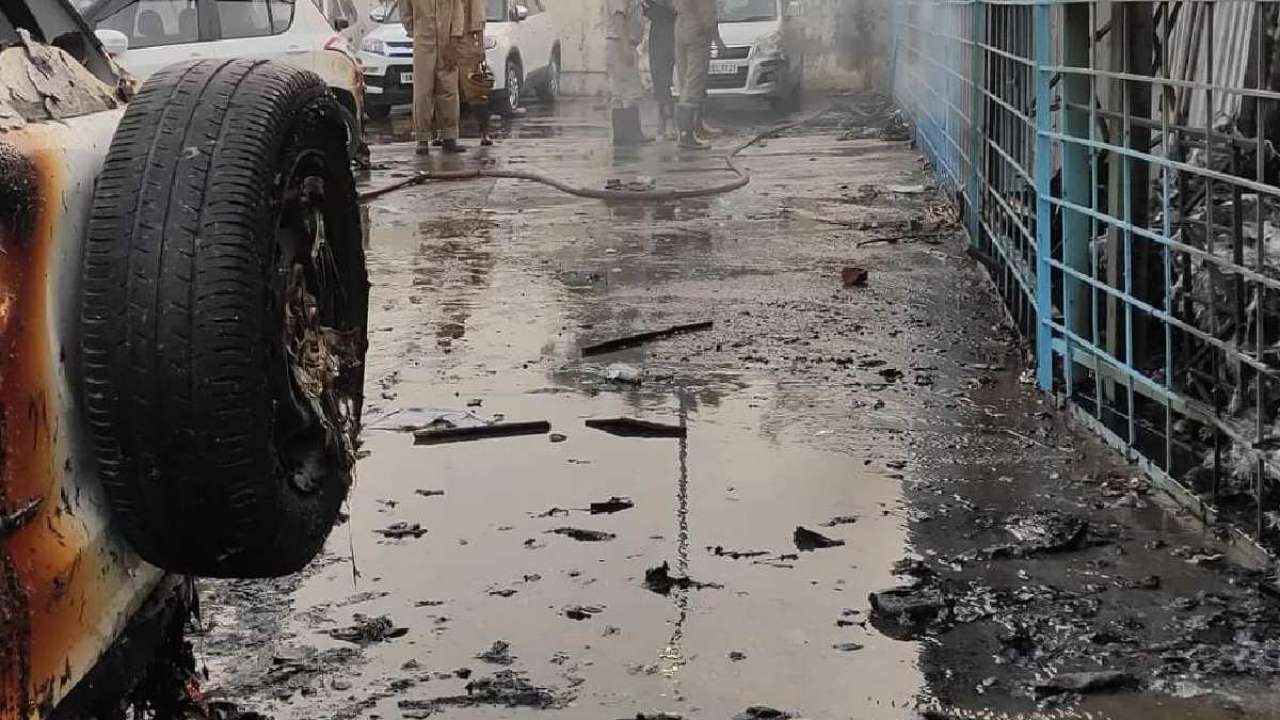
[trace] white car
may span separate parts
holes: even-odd
[[[529,91],[534,91],[544,101],[553,102],[560,92],[561,48],[559,39],[543,0],[519,0],[519,4],[506,0],[487,0],[486,61],[496,77],[492,98],[494,109],[505,115],[515,114]],[[366,34],[360,48],[359,58],[364,70],[367,93],[366,112],[370,118],[380,119],[388,116],[393,105],[411,104],[413,85],[413,43],[402,27],[398,4],[392,3],[374,7],[369,16],[378,26]]]
[[[354,157],[362,145],[362,123],[365,88],[360,66],[342,32],[351,27],[356,17],[338,14],[327,17],[318,4],[324,0],[131,0],[96,0],[81,8],[87,20],[96,28],[98,37],[117,62],[141,82],[164,67],[191,59],[232,59],[236,58],[276,60],[320,75],[348,113],[349,149]],[[331,9],[345,6],[355,13],[352,4],[326,0]]]
[[[745,96],[765,98],[776,107],[784,108],[798,102],[803,91],[805,34],[802,24],[802,8],[799,0],[718,0],[719,31],[726,46],[723,50],[712,46],[708,83],[708,96]]]

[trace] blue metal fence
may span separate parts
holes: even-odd
[[[962,204],[974,255],[984,261],[1011,317],[1034,347],[1038,384],[1069,402],[1077,415],[1141,463],[1151,475],[1211,520],[1224,516],[1268,546],[1280,535],[1280,193],[1275,141],[1280,141],[1280,0],[895,0],[891,13],[895,36],[894,88],[899,104],[915,121],[918,144],[934,165],[940,181]]]

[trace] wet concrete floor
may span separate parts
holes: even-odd
[[[208,694],[278,718],[518,717],[623,718],[662,712],[725,720],[757,704],[816,718],[906,719],[925,706],[959,717],[1227,718],[1280,716],[1266,680],[1280,669],[1267,598],[1236,552],[1158,499],[1113,452],[1076,430],[1022,379],[1021,349],[939,195],[915,190],[932,179],[910,144],[872,138],[836,141],[844,126],[882,123],[889,109],[876,97],[836,99],[837,111],[744,153],[754,183],[729,196],[657,206],[606,205],[515,180],[430,185],[385,197],[367,207],[368,254],[374,293],[365,451],[344,524],[334,532],[325,555],[301,576],[268,583],[207,583],[196,652],[208,670]],[[458,158],[419,160],[404,140],[405,117],[376,129],[371,188],[423,167],[482,163],[539,170],[597,188],[610,178],[653,177],[659,187],[689,187],[726,177],[715,158],[682,155],[664,143],[616,154],[608,144],[603,111],[589,102],[569,102],[511,121],[497,147]],[[557,433],[418,448],[400,428],[441,414],[549,422]],[[886,631],[870,617],[869,593],[910,583],[942,593],[949,610],[920,627]],[[1035,688],[1062,672],[1119,671],[1138,689],[1083,696]],[[650,329],[711,320],[715,328],[585,359],[582,346]],[[687,439],[616,437],[585,427],[585,420],[617,416],[685,425]],[[1068,547],[1026,551],[1012,530],[1049,516],[1087,529]],[[716,113],[728,147],[779,120],[757,108],[739,105]],[[645,587],[646,572],[662,565],[701,584],[655,592]],[[798,550],[797,525],[845,544]],[[618,362],[640,372],[639,385],[607,379]],[[635,507],[592,515],[589,505],[628,497]],[[843,287],[842,270],[867,269],[866,287]],[[902,242],[858,243],[903,234]]]

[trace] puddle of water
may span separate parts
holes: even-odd
[[[382,646],[361,673],[366,678],[392,677],[411,658],[434,670],[487,669],[472,656],[501,638],[538,681],[565,688],[569,681],[547,661],[560,652],[587,682],[577,706],[556,716],[599,718],[602,705],[623,715],[662,709],[729,717],[753,701],[800,709],[817,717],[834,717],[851,707],[884,707],[886,719],[919,691],[915,644],[899,643],[861,629],[835,627],[847,607],[866,613],[866,593],[891,583],[890,567],[901,555],[906,533],[899,520],[880,511],[897,503],[899,484],[846,456],[763,441],[752,429],[764,421],[758,410],[736,401],[688,413],[688,441],[615,438],[583,427],[583,418],[633,414],[635,405],[625,395],[517,394],[486,397],[484,409],[514,420],[547,419],[569,438],[560,444],[538,436],[416,449],[404,434],[369,433],[348,526],[338,531],[333,550],[343,555],[349,542],[361,577],[354,585],[348,563],[335,564],[309,579],[295,596],[300,610],[365,590],[391,594],[326,616],[337,627],[351,622],[350,612],[388,615],[411,630],[403,640]],[[724,587],[662,596],[642,588],[645,570],[666,561],[675,572]],[[796,553],[791,534],[800,522],[848,542],[844,547],[799,554],[799,559],[776,560]],[[613,515],[534,517],[553,508],[582,508],[617,495],[633,498],[636,508]],[[400,520],[420,523],[430,532],[419,541],[383,542],[372,531]],[[546,532],[562,525],[616,533],[610,542],[584,543]],[[781,566],[714,555],[717,544],[727,550],[764,551]],[[645,409],[645,418],[679,421],[679,401],[666,400]],[[587,621],[571,621],[560,612],[569,605],[600,606],[604,611]],[[292,624],[299,641],[325,646],[321,628]],[[451,392],[403,399],[430,407],[458,401]],[[858,516],[859,523],[831,529],[819,526],[837,514]],[[448,683],[436,682],[412,696],[445,694]],[[830,646],[845,641],[867,646],[860,652],[839,652]],[[483,386],[457,389],[462,398],[486,394]],[[444,490],[443,497],[421,497],[419,489]],[[441,607],[414,608],[423,600],[444,601]],[[487,594],[491,590],[513,590],[511,598]]]

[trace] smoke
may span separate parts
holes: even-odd
[[[893,57],[889,5],[894,0],[805,0],[804,12],[810,49],[806,59],[806,84],[809,89],[823,91],[890,90]]]

